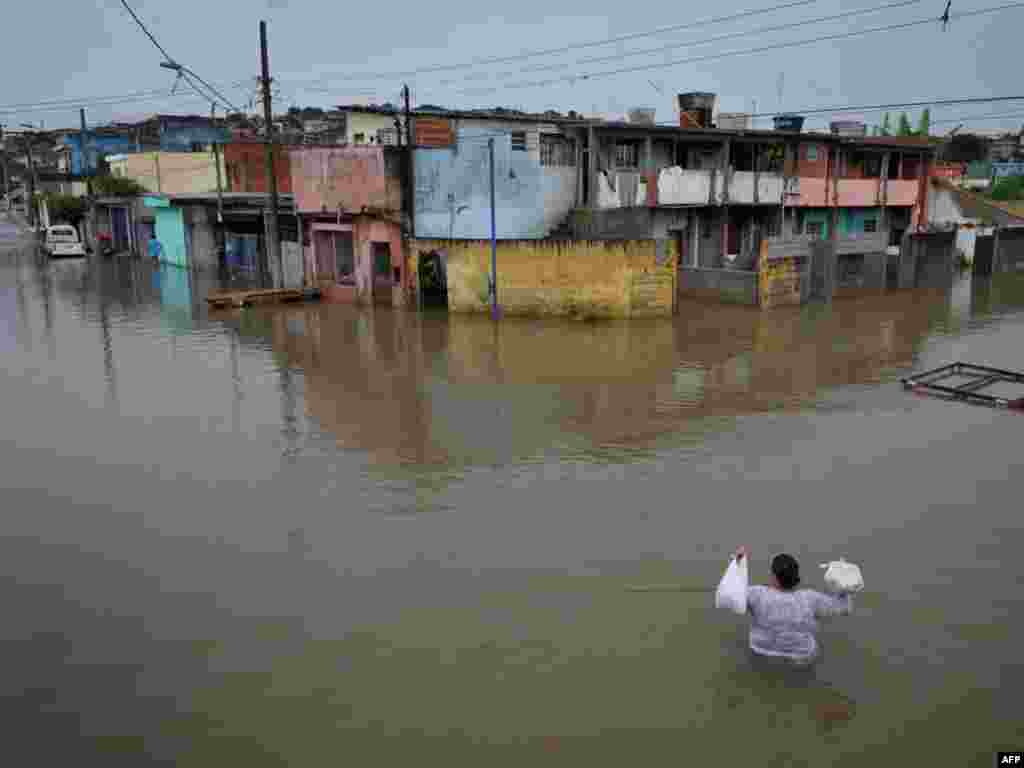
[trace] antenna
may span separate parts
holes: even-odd
[[[779,113],[783,112],[783,99],[785,80],[785,72],[780,72],[778,77],[777,86],[778,107]]]

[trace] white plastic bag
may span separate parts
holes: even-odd
[[[715,607],[728,609],[739,615],[744,615],[747,611],[747,589],[749,584],[747,563],[746,556],[738,560],[734,557],[727,568],[723,577],[717,588],[715,596]]]
[[[862,574],[859,566],[841,559],[820,565],[825,570],[824,579],[830,591],[844,593],[860,592],[864,587]]]

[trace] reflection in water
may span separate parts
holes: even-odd
[[[0,590],[7,613],[0,635],[11,669],[0,690],[9,737],[48,765],[78,761],[108,765],[316,765],[338,754],[354,764],[494,764],[621,765],[637,756],[713,765],[726,743],[738,763],[856,766],[883,755],[968,765],[1020,731],[1013,695],[1024,679],[1019,657],[1022,530],[1014,495],[1019,427],[998,412],[909,397],[894,382],[902,372],[957,356],[1007,361],[1019,353],[1024,289],[1012,274],[936,292],[902,292],[772,312],[686,303],[673,321],[581,323],[462,317],[315,304],[206,314],[204,280],[182,271],[128,262],[46,263],[25,255],[1,254],[0,316],[11,319],[2,372]],[[714,584],[727,550],[740,542],[763,554],[794,547],[809,565],[840,554],[865,562],[872,583],[849,622],[822,631],[825,658],[812,685],[755,674],[746,665],[744,632],[714,612],[700,591],[628,593],[624,584]],[[933,569],[907,570],[907,556],[925,541]]]
[[[282,359],[282,382],[290,379],[292,366],[303,371],[307,412],[343,445],[374,453],[378,458],[433,464],[502,462],[544,455],[554,448],[609,451],[623,454],[667,435],[685,433],[703,421],[757,412],[813,406],[837,387],[891,381],[913,364],[920,345],[932,328],[950,323],[949,297],[941,291],[882,295],[795,310],[760,311],[749,308],[684,304],[676,321],[594,324],[508,320],[496,324],[485,318],[360,311],[354,307],[312,305],[263,313],[249,325],[265,330]],[[293,393],[282,383],[283,407],[293,408]]]

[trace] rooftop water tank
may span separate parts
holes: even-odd
[[[778,115],[773,118],[775,130],[782,131],[796,132],[798,133],[802,131],[804,120],[804,116],[789,114]]]
[[[713,127],[713,119],[716,100],[716,94],[703,92],[692,92],[677,95],[680,112],[680,126],[686,128],[708,128]]]

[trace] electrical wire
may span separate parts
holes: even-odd
[[[822,42],[847,39],[865,35],[907,29],[936,23],[936,18],[929,18],[806,39],[773,44],[758,47],[672,60],[667,62],[640,65],[541,80],[510,83],[485,89],[465,89],[457,92],[462,93],[488,93],[506,89],[520,89],[541,87],[568,82],[584,81],[634,72],[664,69],[685,64],[717,60],[772,51],[806,46]],[[950,18],[963,19],[1024,7],[1024,2],[1016,2],[1003,5],[956,14],[952,14]]]
[[[131,7],[126,0],[121,0],[122,4],[132,17],[144,33],[154,45],[163,55],[167,63],[175,66],[178,72],[183,72],[192,75],[198,80],[223,102],[224,105],[235,111],[240,111],[216,89],[213,87],[192,70],[177,63],[169,54],[164,47],[160,44]]]
[[[581,49],[628,41],[670,32],[718,24],[787,9],[814,4],[820,0],[791,0],[793,1],[765,8],[742,11],[734,14],[672,25],[659,28],[611,37],[599,40],[576,43],[554,48],[523,51],[517,54],[483,58],[457,63],[431,66],[410,70],[386,73],[332,73],[326,76],[341,80],[345,79],[358,80],[381,80],[407,78],[422,74],[427,74],[516,61],[542,56],[553,55]]]

